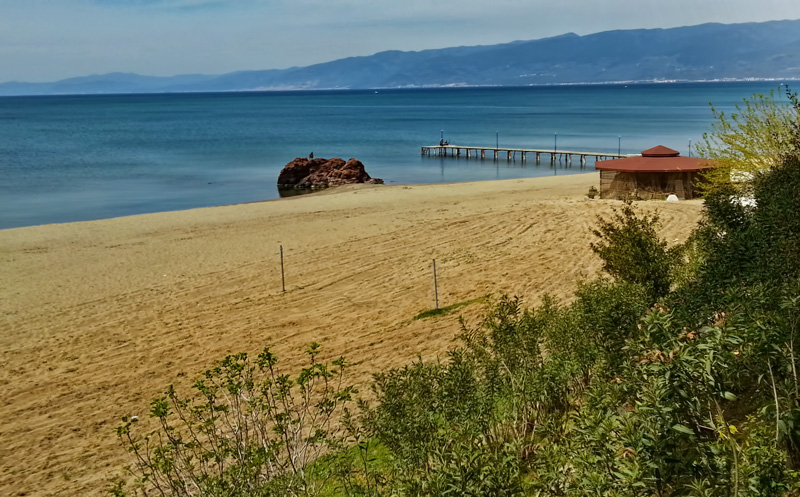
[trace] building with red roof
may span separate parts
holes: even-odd
[[[600,198],[623,198],[632,197],[646,199],[665,198],[672,193],[681,199],[690,199],[695,197],[696,184],[704,171],[713,167],[713,163],[705,159],[689,157],[681,157],[678,151],[660,145],[642,152],[641,156],[601,161],[595,163],[595,168],[600,171]]]

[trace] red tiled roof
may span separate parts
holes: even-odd
[[[704,170],[713,166],[707,159],[682,157],[633,157],[629,158],[599,161],[595,165],[596,170],[607,170],[623,172],[690,172]]]
[[[641,157],[636,157],[599,161],[595,165],[596,170],[607,170],[623,172],[693,172],[710,168],[714,165],[707,159],[688,157],[680,157],[678,152],[660,145],[644,151]]]
[[[661,145],[657,146],[649,149],[642,152],[641,155],[645,157],[676,157],[680,155],[678,151],[669,148]]]

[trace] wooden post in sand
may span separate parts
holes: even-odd
[[[281,266],[282,286],[282,292],[285,292],[285,282],[284,263],[283,248],[281,244],[280,246],[280,254]]]
[[[433,273],[434,287],[435,305],[435,309],[439,309],[438,300],[438,289],[437,285],[436,268],[436,263],[434,258],[433,260]]]

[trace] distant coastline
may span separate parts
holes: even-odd
[[[800,79],[800,19],[757,23],[729,24],[714,23],[666,29],[643,29],[610,31],[581,36],[571,33],[548,38],[487,46],[457,47],[410,52],[388,51],[361,57],[350,57],[304,67],[242,71],[219,75],[195,74],[160,77],[126,73],[115,73],[75,77],[53,82],[32,83],[18,82],[0,83],[0,96],[175,93],[202,93],[258,91],[348,90],[477,87],[596,85],[668,83],[791,81]]]
[[[666,84],[708,84],[733,83],[774,82],[778,83],[800,81],[800,77],[790,78],[728,78],[693,80],[675,80],[653,79],[609,81],[596,82],[584,81],[557,83],[547,83],[520,85],[480,85],[468,84],[424,85],[418,86],[414,85],[389,87],[358,88],[260,88],[226,91],[231,92],[239,91],[243,92],[302,91],[362,91],[385,90],[446,89],[467,88],[476,89],[485,88],[489,89],[500,88],[540,88],[570,86],[604,86]]]
[[[587,81],[579,82],[550,83],[519,85],[456,84],[365,88],[319,87],[312,88],[302,87],[293,88],[285,87],[253,88],[230,90],[158,91],[147,92],[69,93],[28,94],[8,95],[0,93],[0,98],[39,97],[104,96],[169,95],[260,93],[283,93],[350,92],[397,91],[464,89],[499,89],[577,87],[606,87],[636,85],[644,86],[649,85],[683,85],[724,84],[772,82],[782,85],[786,83],[800,82],[800,77],[794,78],[730,78],[695,80],[629,80],[594,82]]]

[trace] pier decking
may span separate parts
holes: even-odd
[[[421,155],[425,156],[458,157],[464,156],[468,159],[473,158],[486,159],[486,152],[492,152],[492,159],[497,160],[504,152],[508,161],[517,160],[517,153],[521,161],[526,161],[529,154],[535,154],[535,159],[538,164],[541,160],[541,154],[549,155],[550,163],[563,158],[567,163],[571,164],[574,156],[578,156],[582,165],[586,163],[586,158],[594,155],[595,161],[613,158],[625,158],[638,156],[638,154],[621,154],[605,152],[580,151],[549,149],[504,148],[458,145],[449,144],[445,145],[421,146]]]

